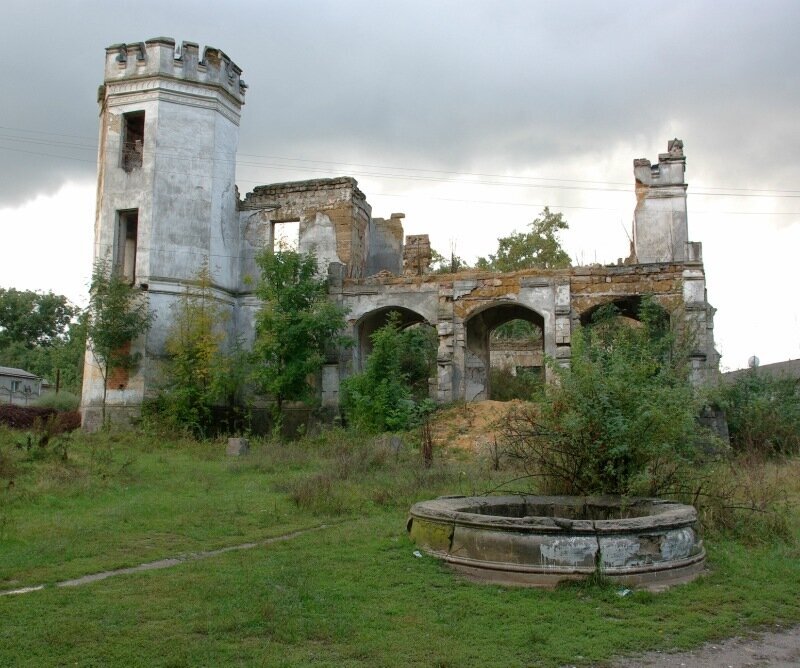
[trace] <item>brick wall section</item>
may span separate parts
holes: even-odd
[[[334,227],[336,251],[340,262],[346,265],[346,276],[352,278],[361,278],[366,274],[367,232],[371,215],[371,209],[362,192],[358,189],[356,180],[350,177],[329,178],[258,186],[246,196],[240,207],[245,210],[268,206],[276,207],[269,214],[270,219],[276,221],[298,220],[302,223],[314,223],[316,214],[321,213],[330,219]]]
[[[573,313],[579,316],[589,310],[615,299],[633,296],[652,295],[655,301],[668,311],[672,311],[682,303],[683,272],[687,264],[664,264],[634,265],[606,267],[579,267],[571,269],[570,282],[571,301]]]
[[[129,369],[121,368],[110,369],[106,383],[108,389],[124,389],[128,384],[130,377]],[[121,347],[120,353],[127,355],[130,354],[131,345],[130,342]]]

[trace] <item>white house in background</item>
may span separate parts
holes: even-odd
[[[0,366],[0,403],[26,405],[40,396],[42,387],[42,379],[37,376],[22,369]]]

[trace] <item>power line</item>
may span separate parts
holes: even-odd
[[[478,204],[514,206],[534,208],[543,208],[545,204],[521,202],[490,200],[481,200],[461,198],[450,198],[421,195],[414,193],[396,193],[374,192],[372,197],[398,197],[408,199],[424,199],[434,201],[439,201]],[[704,211],[692,210],[692,215],[748,215],[771,216],[799,216],[800,212],[781,212],[773,211],[769,212],[733,211]],[[96,164],[96,160],[92,160],[63,155],[32,151],[0,146],[0,150],[4,150],[37,156],[61,158],[91,164]],[[595,210],[629,212],[628,208],[623,209],[618,207],[596,207],[560,204],[558,205],[546,204],[552,208],[561,209]],[[242,179],[237,177],[236,182],[241,183],[248,183],[256,185],[263,185],[263,180]],[[163,174],[181,176],[186,172],[176,172],[162,171]],[[269,169],[280,169],[280,167],[263,167]],[[691,192],[692,195],[704,195],[701,193]]]
[[[491,181],[467,181],[466,185],[482,185],[495,187],[510,187],[535,189],[593,191],[598,192],[631,192],[630,186],[619,188],[564,185],[555,183],[543,184],[530,182],[536,177],[528,177],[495,175],[499,178],[529,179],[527,183],[514,183]],[[800,191],[758,191],[754,189],[735,189],[743,192],[729,193],[692,190],[690,194],[706,197],[766,197],[778,199],[793,199],[800,198],[800,194],[776,194],[780,192],[788,193]],[[370,178],[453,183],[454,179],[416,174],[397,174],[374,172],[356,172],[356,176]],[[236,164],[241,168],[254,168],[264,170],[290,170],[330,174],[330,169],[308,165],[301,167],[293,165],[280,165],[265,163],[253,163],[240,161]],[[77,144],[47,140],[0,136],[0,140],[34,143],[38,145],[58,146],[83,150],[95,150],[94,148]],[[93,163],[97,161],[72,156],[27,150],[0,145],[0,149],[31,155],[59,158],[88,163]],[[168,158],[173,157],[204,161],[233,162],[232,159],[209,157],[186,156],[184,152],[178,153],[161,148],[156,152],[156,156]],[[480,173],[452,172],[441,170],[430,170],[430,171],[462,177],[479,177]],[[616,182],[586,181],[563,179],[537,179],[541,180],[612,185]],[[340,163],[289,158],[281,158],[275,157],[284,160],[300,160],[313,164],[347,165],[350,163]],[[729,212],[734,214],[769,215],[773,212]],[[564,208],[604,209],[602,207],[581,207],[564,205]],[[260,184],[260,180],[237,179],[237,181]],[[778,215],[795,215],[792,213],[774,212]],[[55,136],[70,136],[57,133],[46,133]],[[412,168],[397,168],[410,171]],[[531,206],[523,203],[508,203]]]
[[[277,160],[335,166],[415,172],[417,176],[424,173],[449,175],[463,177],[472,177],[561,182],[621,186],[631,186],[626,182],[619,182],[547,177],[532,177],[516,175],[479,172],[465,172],[427,168],[334,161],[265,154],[259,154],[238,152],[237,156],[244,157],[263,158],[269,160]],[[0,126],[0,130],[5,130],[91,141],[93,146],[86,146],[78,144],[70,144],[78,148],[96,150],[96,138],[82,135],[49,132],[4,126]],[[729,186],[706,186],[698,183],[695,187],[707,190],[724,190],[778,195],[779,193],[800,194],[800,190],[788,189],[748,188]],[[294,168],[292,165],[265,165],[271,168]],[[247,163],[240,160],[237,164],[248,166],[261,166],[261,163]],[[18,141],[35,141],[25,138],[14,138]],[[295,168],[300,171],[306,168],[299,166]],[[182,148],[166,146],[165,148]]]

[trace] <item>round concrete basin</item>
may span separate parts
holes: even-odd
[[[602,574],[623,584],[658,588],[694,579],[703,569],[705,552],[696,530],[697,517],[694,507],[664,500],[644,498],[545,496],[516,495],[495,497],[445,497],[412,505],[407,526],[411,539],[424,551],[443,560],[472,578],[487,582],[533,586],[553,586],[561,580],[585,578],[599,569]]]

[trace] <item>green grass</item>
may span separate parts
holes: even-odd
[[[774,622],[800,621],[800,552],[797,541],[751,547],[718,536],[708,541],[710,573],[698,581],[658,595],[640,591],[621,599],[614,588],[569,586],[550,591],[477,585],[461,579],[432,557],[415,558],[404,528],[409,503],[441,493],[471,493],[509,475],[467,459],[440,461],[430,471],[419,466],[417,452],[408,447],[398,456],[340,431],[324,439],[286,446],[257,443],[248,458],[226,459],[223,444],[172,441],[137,435],[76,437],[66,464],[52,456],[33,459],[9,446],[17,436],[0,431],[0,581],[0,589],[44,583],[192,551],[242,543],[326,523],[328,528],[245,551],[233,552],[163,570],[116,577],[78,588],[48,588],[25,595],[0,598],[0,665],[29,666],[554,666],[603,662],[616,655],[651,649],[682,648]]]

